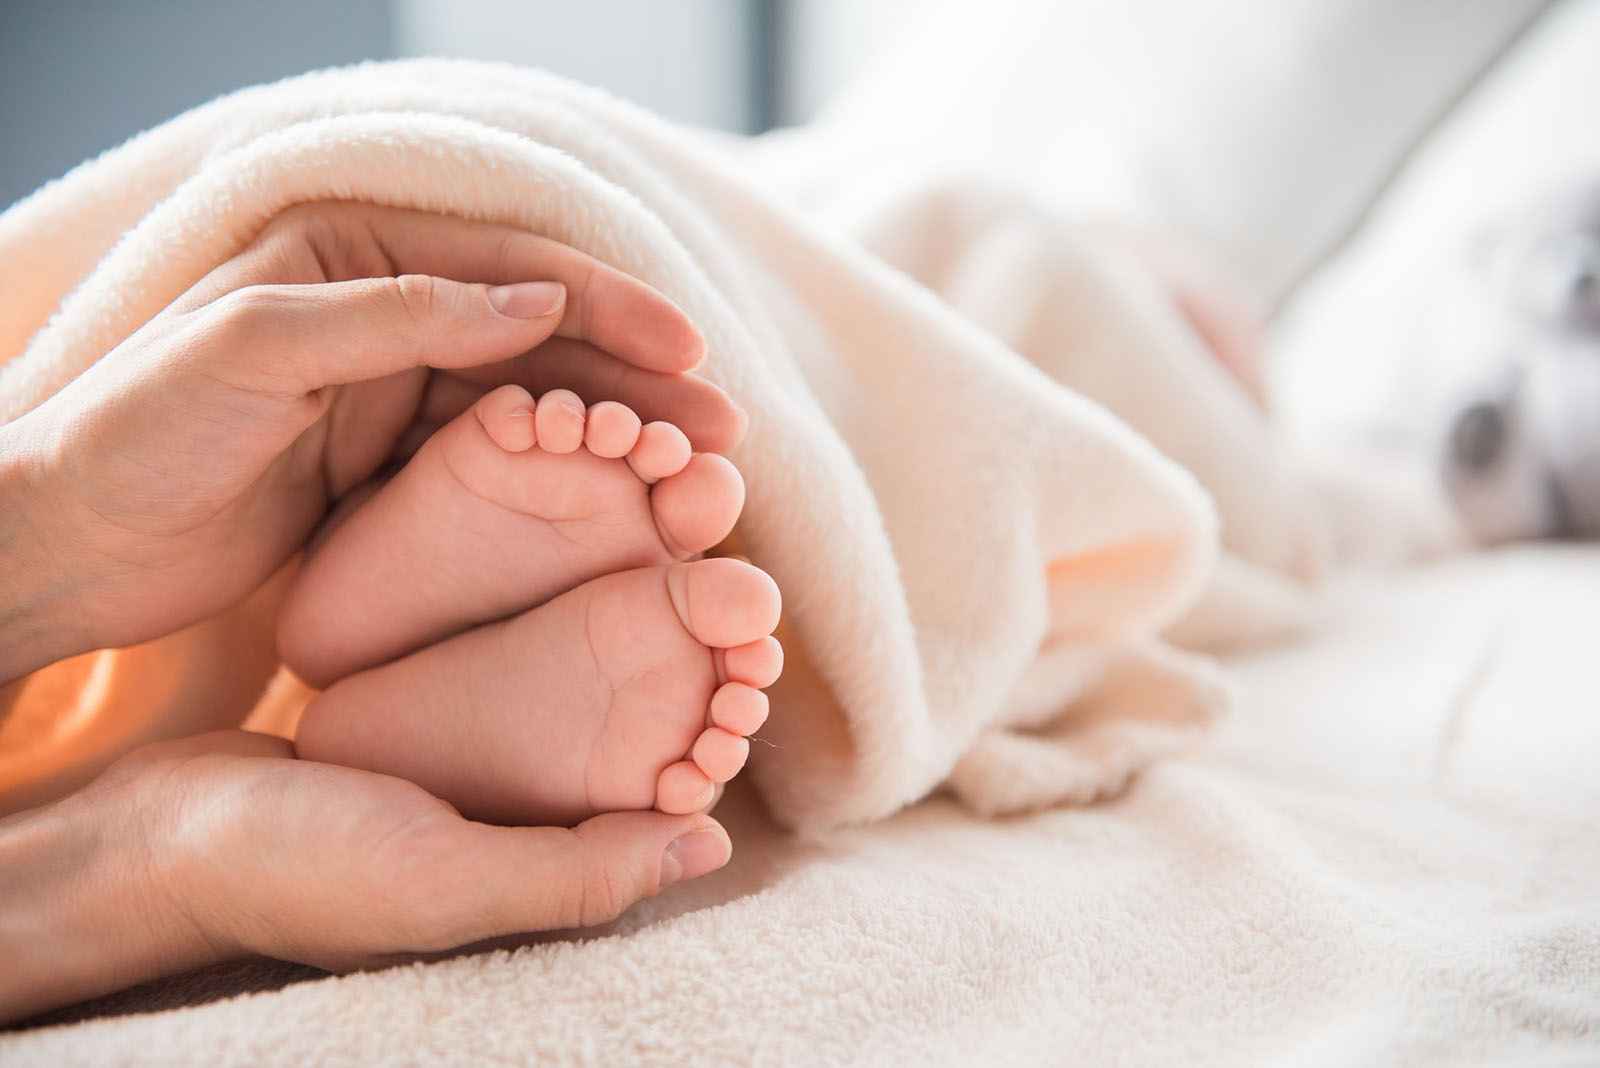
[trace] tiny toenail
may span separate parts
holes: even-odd
[[[713,827],[681,836],[667,847],[662,857],[659,887],[663,889],[682,881],[699,877],[725,865],[729,855],[728,843],[723,832]]]

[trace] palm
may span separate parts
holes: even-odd
[[[681,835],[715,826],[707,817],[631,812],[600,815],[574,829],[502,827],[470,822],[411,782],[365,771],[295,759],[290,742],[244,731],[222,731],[138,749],[61,804],[65,813],[78,812],[99,839],[128,850],[165,876],[161,883],[131,895],[123,908],[145,907],[143,919],[172,960],[198,952],[199,958],[262,954],[340,971],[392,962],[399,956],[440,951],[505,934],[609,923],[627,906],[659,888],[663,849]],[[723,856],[684,874],[691,878],[727,859]]]
[[[288,759],[283,755],[248,756],[214,752],[184,759],[162,770],[195,798],[231,798],[232,820],[214,825],[215,838],[189,839],[227,864],[205,864],[202,884],[188,889],[228,906],[226,922],[253,951],[337,970],[367,965],[386,953],[443,949],[472,940],[476,932],[417,922],[417,900],[449,900],[448,873],[429,869],[436,845],[469,826],[449,806],[408,781],[331,765]],[[277,742],[263,738],[263,749]]]

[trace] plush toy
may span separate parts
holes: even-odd
[[[1488,227],[1473,240],[1460,275],[1446,286],[1428,328],[1427,346],[1442,389],[1436,441],[1443,480],[1472,532],[1484,541],[1567,536],[1600,537],[1600,184],[1553,195]]]

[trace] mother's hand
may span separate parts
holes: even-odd
[[[506,934],[608,923],[630,905],[679,880],[693,878],[722,866],[731,854],[727,836],[709,816],[630,812],[599,816],[573,829],[513,828],[471,823],[412,783],[368,772],[292,759],[290,742],[241,731],[228,731],[145,747],[122,759],[86,788],[46,807],[0,821],[0,1023],[208,963],[260,954],[340,971],[381,965]]]
[[[676,421],[701,450],[725,450],[743,434],[743,416],[715,386],[680,374],[701,360],[704,342],[682,312],[655,290],[559,242],[509,228],[365,205],[312,203],[283,213],[239,256],[221,266],[50,400],[0,432],[0,663],[0,684],[72,653],[153,639],[221,610],[253,590],[298,549],[331,502],[379,468],[411,429],[444,421],[485,388],[513,380],[536,390],[564,384],[592,402],[616,398],[648,418]],[[447,380],[428,368],[452,369]]]

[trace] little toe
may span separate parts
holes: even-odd
[[[559,389],[544,394],[537,402],[534,419],[538,445],[543,451],[556,454],[566,454],[577,450],[583,442],[585,423],[585,409],[581,400],[571,391]]]
[[[641,480],[652,483],[682,471],[689,462],[692,455],[691,446],[686,436],[673,424],[657,421],[642,426],[637,442],[628,456],[630,467]]]
[[[776,627],[781,609],[781,594],[772,579],[758,568],[735,560],[713,558],[672,565],[666,571],[667,591],[683,625],[696,640],[712,648],[729,649],[751,643],[768,634]]]
[[[506,452],[521,453],[531,449],[535,443],[534,399],[522,386],[511,384],[499,388],[482,397],[473,407],[477,420],[494,443]]]
[[[722,654],[722,676],[730,682],[738,682],[759,690],[774,684],[782,673],[784,658],[782,646],[773,636],[766,636],[755,641],[725,650]]]
[[[743,767],[749,755],[749,741],[745,737],[714,727],[704,731],[694,745],[691,755],[693,761],[712,783],[722,783],[731,780]]]
[[[709,805],[715,797],[716,784],[712,782],[696,763],[687,760],[674,763],[660,773],[657,783],[657,810],[668,814],[679,815],[697,812]]]
[[[769,708],[767,696],[759,690],[740,682],[730,682],[719,687],[710,700],[710,717],[715,726],[735,735],[750,735],[760,728],[767,719]]]
[[[626,456],[634,447],[638,440],[641,428],[641,420],[630,408],[614,401],[603,401],[592,406],[587,413],[584,443],[589,452],[606,459],[614,459]]]
[[[745,492],[742,477],[730,461],[717,454],[695,454],[681,471],[659,481],[650,491],[651,508],[664,544],[680,557],[710,549],[730,533],[743,507]]]

